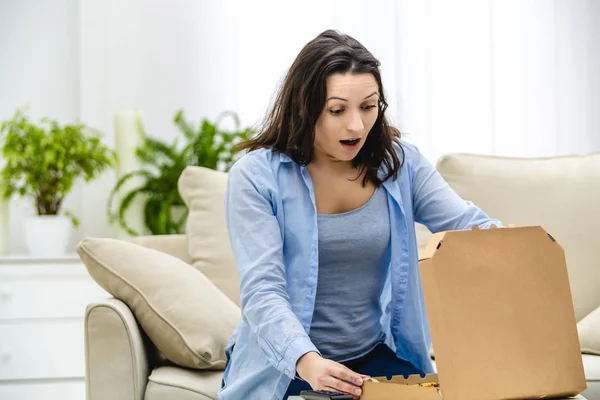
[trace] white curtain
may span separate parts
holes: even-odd
[[[18,95],[0,97],[0,117],[7,118],[16,106],[29,99],[32,113],[68,119],[75,117],[106,132],[108,144],[114,145],[113,117],[116,111],[135,108],[142,110],[148,133],[167,140],[178,134],[171,121],[176,109],[183,108],[190,119],[213,118],[225,109],[238,112],[247,126],[263,118],[279,82],[303,45],[325,29],[336,28],[357,38],[381,61],[384,84],[390,104],[390,117],[410,141],[416,143],[432,162],[448,152],[474,152],[484,154],[535,157],[600,151],[600,24],[600,2],[593,0],[391,0],[370,1],[314,0],[299,2],[231,0],[210,1],[206,0],[3,0],[0,7],[0,49],[6,56],[0,65],[0,90]],[[116,177],[108,173],[97,181],[79,187],[68,200],[83,222],[72,243],[87,235],[114,236],[105,216],[106,199]],[[12,223],[13,251],[22,251],[17,216]],[[53,80],[68,90],[68,95],[48,96],[48,86]],[[30,39],[34,26],[51,46]],[[45,62],[33,62],[31,54],[42,54]],[[42,18],[50,12],[54,19]]]
[[[596,22],[600,14],[600,2],[593,0],[494,0],[414,1],[404,0],[397,3],[398,42],[396,47],[399,61],[398,77],[395,95],[400,101],[400,124],[433,161],[447,152],[472,152],[505,156],[536,157],[570,154],[581,154],[600,150],[600,27]]]

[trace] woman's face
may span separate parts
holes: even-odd
[[[374,75],[367,73],[363,74],[337,73],[329,76],[326,81],[327,89],[326,103],[316,123],[314,145],[315,159],[319,160],[344,161],[350,161],[354,159],[364,144],[369,133],[377,119],[379,110],[378,104],[379,96],[378,85]]]

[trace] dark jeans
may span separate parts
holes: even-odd
[[[357,359],[341,363],[355,372],[373,377],[387,376],[388,378],[394,375],[402,375],[419,374],[424,375],[424,373],[416,368],[409,362],[398,358],[390,348],[384,344],[380,344],[370,352],[364,356]],[[283,399],[287,399],[288,396],[299,395],[302,390],[311,390],[310,384],[300,379],[293,379]]]

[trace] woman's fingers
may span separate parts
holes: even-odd
[[[340,390],[329,386],[328,386],[324,388],[324,390],[329,391],[336,392],[340,392]],[[352,395],[353,399],[354,400],[359,400],[360,396],[361,395],[357,395],[349,393]],[[344,393],[346,393],[345,391]]]
[[[517,227],[513,224],[507,224],[506,227],[509,228],[514,228]],[[498,228],[496,224],[491,224],[490,227],[490,229],[494,229]]]
[[[333,391],[341,392],[351,394],[356,396],[360,396],[362,392],[360,387],[350,383],[347,381],[337,378],[333,376],[330,376],[325,383],[325,386],[333,388]]]
[[[341,364],[338,364],[339,367],[334,375],[336,377],[344,381],[346,381],[361,387],[363,378],[360,374],[356,373],[348,368]]]
[[[345,366],[341,364],[336,364],[332,370],[329,379],[325,382],[325,385],[335,388],[335,390],[351,394],[356,396],[360,396],[362,391],[360,387],[362,384],[363,378],[360,374],[356,373]]]
[[[332,360],[325,359],[316,353],[310,353],[300,358],[297,364],[297,370],[301,378],[308,382],[313,390],[323,390],[329,388],[334,391],[346,393],[356,396],[360,396],[362,392],[361,387],[363,379],[362,375],[355,372],[343,365]]]

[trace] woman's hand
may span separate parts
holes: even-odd
[[[357,398],[361,395],[362,391],[360,387],[362,385],[363,375],[354,372],[343,365],[334,361],[323,358],[317,352],[309,352],[301,357],[297,363],[296,369],[299,376],[311,385],[313,390],[324,390],[340,392],[350,394]]]
[[[515,228],[517,227],[513,224],[508,224],[507,223],[506,228]],[[497,225],[493,224],[491,224],[490,229],[496,229],[498,228]],[[476,229],[474,225],[473,229]]]

